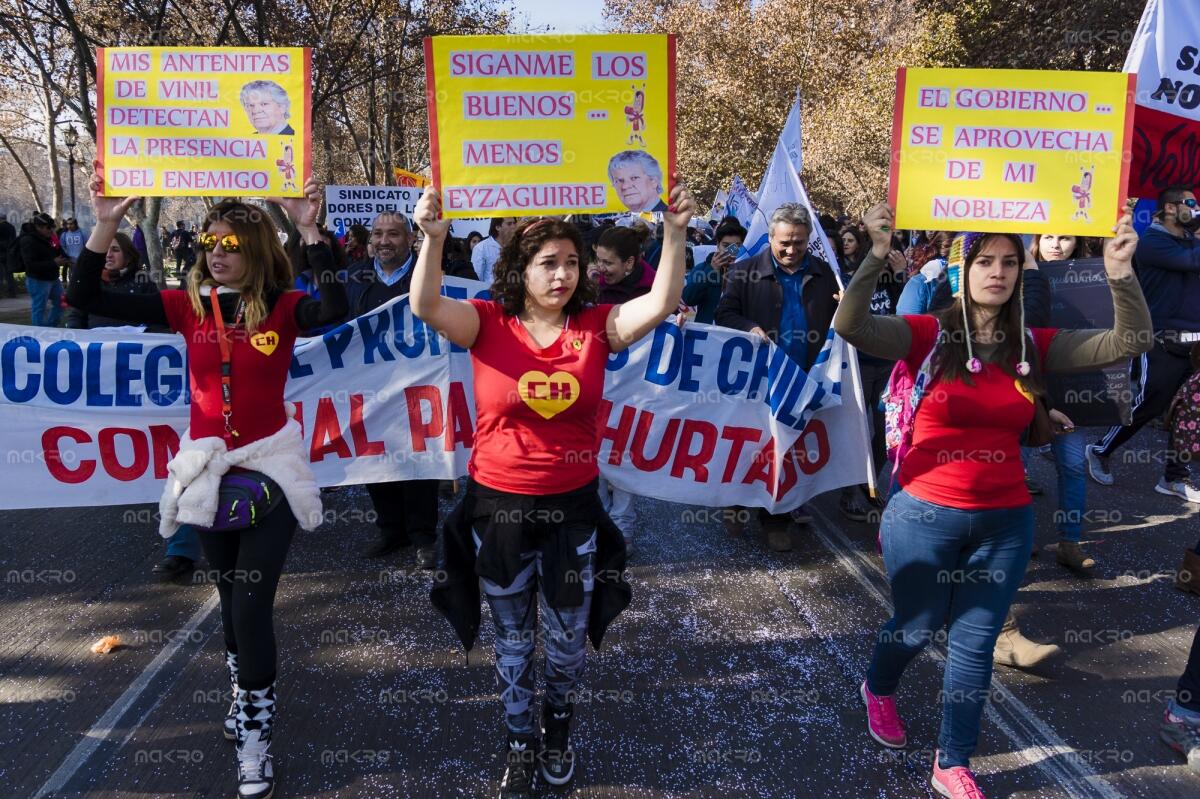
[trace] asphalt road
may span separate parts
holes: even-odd
[[[884,751],[868,738],[857,692],[877,629],[887,617],[888,592],[871,525],[844,521],[836,509],[836,493],[816,500],[816,524],[795,531],[796,551],[775,556],[753,536],[733,540],[713,512],[640,497],[633,606],[613,625],[600,653],[591,653],[577,713],[578,770],[573,789],[547,795],[598,797],[925,797],[938,722],[942,663],[937,645],[915,661],[899,692],[911,742],[904,753]],[[227,797],[235,794],[233,751],[219,731],[227,700],[215,592],[209,584],[159,585],[148,572],[162,553],[152,506],[0,511],[0,625],[0,795],[15,797]],[[360,486],[325,495],[332,520],[315,532],[297,534],[277,602],[280,719],[274,745],[279,797],[478,797],[494,795],[500,767],[500,719],[486,615],[482,642],[466,657],[427,597],[429,576],[412,568],[412,549],[381,563],[356,554],[373,533],[363,517],[370,500]],[[1134,441],[1111,489],[1090,485],[1085,543],[1100,563],[1094,579],[1078,579],[1054,563],[1052,549],[1033,561],[1016,606],[1023,630],[1034,639],[1059,642],[1065,654],[1031,674],[998,667],[975,768],[989,797],[1200,797],[1200,778],[1156,737],[1162,709],[1183,667],[1200,615],[1200,600],[1171,586],[1184,549],[1200,538],[1199,507],[1153,493],[1159,467],[1148,454],[1162,433],[1147,429]],[[1030,468],[1048,494],[1036,500],[1039,543],[1053,545],[1054,475],[1052,464],[1036,456]],[[127,644],[107,656],[91,654],[91,643],[113,633]]]

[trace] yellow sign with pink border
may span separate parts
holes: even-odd
[[[898,71],[893,129],[889,201],[896,210],[896,227],[907,229],[1061,234],[1108,237],[1124,203],[1130,160],[1135,76],[1119,73],[1003,70],[902,68]]]
[[[442,191],[444,215],[451,218],[572,213],[665,211],[675,159],[675,38],[669,35],[615,34],[593,35],[431,37],[424,41],[433,183]]]
[[[303,185],[310,173],[311,111],[311,51],[306,48],[196,48],[132,47],[97,49],[97,137],[107,196],[301,196]]]

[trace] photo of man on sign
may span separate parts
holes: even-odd
[[[664,190],[662,169],[657,160],[647,152],[639,150],[627,150],[616,154],[609,160],[608,171],[609,179],[620,200],[631,212],[656,211],[665,211],[668,205],[660,198]]]
[[[255,80],[245,84],[240,91],[240,100],[250,122],[258,134],[273,135],[271,134],[294,135],[294,131],[289,122],[290,110],[290,99],[282,86],[270,80]]]

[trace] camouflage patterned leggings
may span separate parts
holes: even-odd
[[[540,553],[534,551],[522,553],[523,567],[511,585],[502,587],[485,579],[481,581],[496,629],[495,652],[498,684],[505,710],[507,728],[512,732],[529,733],[535,730],[533,702],[535,676],[533,671],[536,642],[541,637],[545,656],[546,700],[555,707],[571,705],[574,689],[584,670],[586,661],[587,625],[592,596],[596,538],[594,532],[578,549],[583,565],[579,576],[584,588],[583,601],[578,607],[550,609],[539,586],[543,579]],[[475,544],[477,551],[481,541],[476,533]],[[541,618],[540,631],[538,623],[539,606]]]

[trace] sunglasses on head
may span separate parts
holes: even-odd
[[[219,243],[224,251],[231,254],[240,252],[240,244],[237,235],[232,233],[219,237],[215,234],[207,232],[202,232],[198,234],[197,240],[204,252],[212,252]]]

